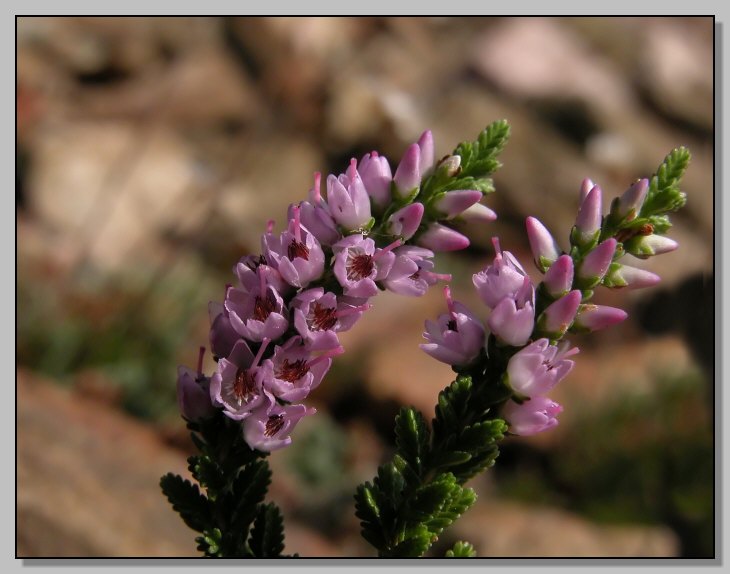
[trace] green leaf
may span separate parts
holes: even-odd
[[[199,487],[178,475],[168,473],[161,478],[160,485],[162,490],[174,509],[181,517],[188,527],[198,532],[204,532],[211,524],[211,512],[210,503],[206,497],[200,493]]]
[[[423,476],[423,470],[428,458],[430,433],[425,420],[419,411],[412,408],[402,408],[395,421],[396,446],[399,454],[409,465],[419,479]]]
[[[279,557],[284,548],[284,538],[283,521],[281,513],[277,506],[272,503],[259,506],[252,530],[249,542],[249,546],[254,557],[260,558]]]
[[[412,530],[408,532],[407,537],[388,552],[383,554],[384,556],[405,557],[420,557],[429,549],[432,543],[432,535],[424,525],[419,525]]]
[[[472,454],[460,450],[444,449],[438,452],[431,460],[431,464],[433,468],[445,468],[464,463],[471,459]]]
[[[461,428],[469,411],[469,402],[471,394],[472,382],[471,377],[467,376],[459,376],[450,386],[440,392],[438,398],[438,402],[436,406],[436,414],[433,425],[434,438],[439,441],[452,434],[456,434]]]
[[[450,473],[445,473],[440,475],[432,482],[421,487],[416,491],[409,504],[406,513],[406,519],[408,523],[418,523],[428,521],[441,511],[445,505],[449,502],[454,494],[453,490],[460,491],[460,487],[456,483],[456,478]]]
[[[213,501],[216,497],[211,495],[211,493],[216,493],[225,487],[225,479],[219,467],[207,456],[202,455],[200,456],[192,456],[188,458],[188,468],[192,475],[202,487],[208,489],[208,495]]]
[[[355,496],[355,514],[360,519],[361,533],[364,539],[377,549],[382,550],[386,545],[386,541],[384,537],[380,517],[380,509],[373,492],[373,486],[368,482],[358,485]]]
[[[451,467],[451,472],[453,472],[460,484],[463,484],[473,477],[482,472],[493,465],[499,454],[498,446],[494,445],[489,448],[475,455],[467,462],[461,465]]]
[[[489,125],[480,133],[475,142],[464,142],[455,149],[454,154],[461,155],[461,177],[471,176],[480,178],[488,176],[499,168],[502,164],[495,159],[503,149],[509,137],[510,129],[506,120],[498,120]]]
[[[206,557],[222,557],[221,548],[221,541],[223,537],[219,528],[213,528],[213,529],[205,531],[202,536],[196,538],[195,540],[198,544],[197,549],[205,554]]]
[[[470,425],[464,428],[456,442],[459,449],[473,453],[490,448],[497,440],[502,440],[507,429],[506,422],[500,419],[484,421]]]
[[[463,558],[476,557],[476,551],[471,543],[461,541],[457,541],[454,545],[452,549],[448,550],[445,555],[448,558]]]
[[[680,190],[679,184],[689,164],[691,157],[689,150],[683,146],[673,150],[666,156],[651,179],[647,196],[640,210],[640,215],[645,217],[678,210],[686,204],[686,194]]]

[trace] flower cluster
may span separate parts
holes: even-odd
[[[581,186],[579,210],[570,237],[571,247],[568,253],[564,252],[544,225],[534,217],[527,217],[526,230],[535,264],[545,276],[536,286],[512,253],[501,250],[498,239],[492,239],[496,254],[492,263],[473,276],[473,284],[481,300],[490,310],[485,323],[462,303],[453,301],[449,288],[445,289],[448,311],[434,322],[426,320],[425,343],[420,346],[428,354],[460,371],[481,373],[480,365],[502,361],[502,382],[509,388],[511,397],[501,408],[512,434],[531,435],[554,427],[562,407],[546,396],[571,370],[574,363],[569,358],[579,349],[559,340],[569,331],[575,333],[594,331],[623,321],[628,316],[622,309],[589,303],[596,286],[641,288],[655,285],[661,279],[651,272],[625,264],[626,253],[643,258],[677,249],[677,243],[655,232],[652,225],[637,219],[647,195],[649,180],[640,180],[614,201],[609,215],[602,216],[602,189],[586,178]]]
[[[233,269],[239,284],[227,286],[224,302],[210,304],[210,346],[218,367],[210,378],[181,367],[177,390],[182,412],[189,421],[218,414],[240,422],[247,445],[261,451],[271,451],[289,445],[293,428],[301,418],[316,411],[302,403],[328,372],[334,357],[344,352],[338,334],[351,328],[371,305],[370,300],[382,290],[418,297],[439,280],[450,280],[450,276],[434,272],[433,252],[464,249],[470,241],[448,224],[456,217],[491,221],[497,216],[479,201],[485,193],[477,189],[444,189],[449,183],[453,187],[459,172],[460,156],[451,155],[435,165],[433,138],[429,130],[408,147],[393,176],[388,159],[375,151],[351,162],[344,174],[327,176],[323,195],[321,175],[317,174],[307,200],[289,206],[286,229],[277,234],[271,221],[261,239],[261,254],[244,256]],[[442,183],[424,189],[428,178]]]

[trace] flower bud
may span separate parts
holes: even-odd
[[[420,160],[420,156],[421,152],[418,144],[411,144],[407,149],[397,168],[393,179],[396,189],[396,193],[400,199],[406,199],[419,187],[421,179]]]
[[[574,272],[574,267],[572,258],[569,255],[565,254],[559,257],[550,267],[547,271],[543,280],[543,284],[548,294],[555,298],[565,295],[572,287]]]
[[[388,221],[387,231],[392,235],[401,237],[405,240],[410,239],[418,229],[424,212],[424,208],[423,204],[417,202],[408,205],[391,215]]]
[[[421,174],[424,174],[432,168],[434,164],[434,144],[432,132],[429,130],[425,130],[417,142],[420,149],[420,154],[419,161]]]
[[[557,244],[548,230],[540,221],[531,216],[526,218],[526,225],[528,237],[534,260],[539,270],[544,273],[554,261],[558,258],[561,253]]]
[[[426,232],[419,236],[416,243],[421,246],[436,252],[453,251],[464,249],[469,246],[469,239],[460,233],[450,228],[438,223],[431,223]]]
[[[327,201],[333,219],[341,226],[349,231],[357,230],[368,223],[371,219],[370,200],[364,185],[359,175],[354,171],[353,176],[343,174],[338,177],[330,174],[327,179]]]
[[[580,290],[573,290],[548,306],[538,319],[537,324],[537,329],[539,333],[552,339],[558,339],[566,332],[574,320],[583,295]]]
[[[216,413],[217,409],[212,405],[208,388],[207,387],[207,379],[201,375],[184,366],[178,366],[177,395],[178,405],[181,413],[187,420],[194,421],[211,417]]]
[[[582,182],[579,195],[579,203],[582,204],[588,194],[595,185],[591,179],[585,178]]]
[[[662,235],[651,234],[646,236],[638,235],[633,237],[623,244],[625,251],[639,258],[646,259],[652,256],[670,252],[678,248],[678,243],[667,237]]]
[[[627,313],[621,309],[608,306],[589,304],[584,304],[580,306],[571,330],[575,332],[589,332],[599,330],[621,322],[627,318]]]
[[[529,339],[534,327],[534,288],[528,276],[524,278],[522,287],[514,297],[505,297],[496,305],[488,319],[488,327],[501,343],[517,347],[524,345]]]
[[[606,273],[616,250],[617,241],[613,238],[609,238],[590,251],[580,263],[576,271],[577,282],[581,289],[589,289],[599,284]]]
[[[649,186],[649,180],[644,178],[635,183],[618,198],[616,210],[617,215],[622,219],[633,220],[639,213],[646,197]]]
[[[602,219],[602,192],[600,186],[594,186],[587,194],[581,203],[578,212],[575,223],[575,228],[579,245],[585,244],[593,240],[601,227]]]
[[[386,207],[391,201],[391,191],[392,173],[387,159],[383,156],[378,155],[376,151],[364,156],[361,160],[357,169],[367,192],[373,203],[377,208],[382,209]]]
[[[492,210],[486,206],[480,203],[475,203],[460,214],[460,218],[465,221],[486,222],[491,222],[497,219],[497,214]]]
[[[456,176],[460,172],[461,156],[457,155],[448,156],[440,162],[437,169],[439,173],[449,178]]]
[[[617,264],[607,275],[604,283],[607,287],[614,288],[627,288],[634,289],[650,287],[658,284],[661,280],[660,276],[646,270],[630,266]]]
[[[516,435],[527,436],[536,434],[552,428],[558,424],[557,415],[563,410],[561,405],[543,396],[538,396],[527,400],[520,404],[510,400],[505,405],[502,411],[502,416],[509,425],[509,432]]]
[[[435,209],[446,219],[451,219],[457,216],[478,202],[483,196],[482,192],[477,190],[455,190],[444,193],[434,204]]]

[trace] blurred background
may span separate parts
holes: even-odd
[[[271,217],[282,227],[288,203],[304,198],[315,171],[341,173],[350,159],[376,148],[396,165],[407,144],[432,128],[439,158],[498,118],[508,118],[513,131],[495,178],[497,191],[485,201],[500,217],[494,224],[466,229],[474,241],[466,252],[438,257],[440,271],[453,273],[455,298],[476,304],[470,276],[492,259],[491,236],[527,263],[531,259],[522,224],[527,214],[539,217],[566,246],[583,177],[603,185],[605,205],[638,177],[650,176],[670,149],[686,144],[694,156],[683,183],[689,201],[669,234],[681,244],[679,251],[638,264],[663,276],[658,289],[597,293],[596,302],[628,308],[630,319],[616,328],[572,340],[582,348],[574,370],[553,395],[565,407],[557,429],[536,437],[505,439],[496,467],[470,482],[480,499],[433,548],[439,557],[457,538],[473,542],[480,556],[714,556],[713,22],[711,18],[72,18],[26,17],[17,19],[17,530],[18,556],[196,556],[194,537],[159,492],[158,478],[168,470],[187,475],[185,458],[194,451],[175,403],[176,366],[195,366],[198,346],[207,343],[207,301],[221,300],[238,258],[259,251],[259,235]],[[269,498],[280,504],[286,519],[287,551],[307,556],[372,556],[371,548],[361,540],[352,497],[356,484],[371,478],[393,449],[393,417],[402,403],[416,406],[431,418],[438,392],[453,379],[450,369],[419,352],[423,321],[444,311],[441,291],[435,289],[420,300],[386,294],[343,340],[347,350],[309,401],[319,412],[296,427],[293,446],[270,456],[275,476]]]

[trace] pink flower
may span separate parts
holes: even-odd
[[[625,218],[632,221],[639,213],[647,195],[649,187],[649,180],[645,178],[639,180],[635,183],[619,197],[616,203],[616,212],[621,218]]]
[[[514,297],[504,297],[493,310],[487,321],[489,328],[501,343],[513,346],[522,346],[528,341],[534,328],[534,308],[535,290],[528,276],[524,276],[523,284]]]
[[[426,231],[418,237],[416,243],[421,246],[436,252],[454,251],[464,249],[469,246],[470,243],[468,238],[455,230],[441,224],[435,222],[430,224]]]
[[[251,341],[261,341],[266,338],[272,340],[278,339],[286,330],[288,326],[287,311],[281,296],[271,285],[267,284],[265,273],[259,268],[258,272],[259,280],[259,285],[256,290],[249,292],[233,288],[229,289],[224,305],[229,314],[229,318],[232,326],[240,335]]]
[[[479,202],[483,195],[481,191],[475,190],[455,190],[446,192],[433,204],[435,209],[441,214],[443,218],[450,219],[460,215],[468,209]]]
[[[383,285],[389,290],[400,295],[415,296],[423,296],[430,286],[440,280],[451,281],[451,275],[434,273],[432,270],[434,265],[431,259],[434,255],[430,250],[414,246],[406,245],[397,248],[394,252],[396,259],[391,270],[388,275],[383,281]]]
[[[202,360],[206,348],[201,347],[199,356],[197,373],[186,367],[182,366],[178,366],[177,391],[177,396],[178,404],[181,414],[186,420],[194,421],[212,417],[218,411],[211,402],[209,387],[210,380],[202,374]]]
[[[559,404],[543,396],[538,396],[527,400],[520,404],[513,401],[508,401],[503,408],[502,415],[509,425],[509,432],[516,435],[528,436],[539,433],[554,427],[558,424],[557,416],[563,409]]]
[[[419,165],[421,174],[425,174],[433,167],[435,154],[433,136],[431,130],[425,130],[417,142],[420,151],[419,160]]]
[[[217,372],[212,376],[210,383],[210,398],[213,403],[223,408],[224,414],[233,420],[241,420],[249,416],[251,412],[264,402],[263,389],[265,381],[272,376],[271,369],[259,364],[269,340],[263,341],[255,357],[246,343],[242,340],[237,342],[228,358],[219,359]]]
[[[339,176],[329,175],[327,179],[327,202],[331,216],[340,226],[349,231],[355,231],[367,225],[371,219],[370,199],[361,178],[356,169],[356,160],[353,159],[346,173]]]
[[[608,306],[589,304],[582,304],[579,309],[571,330],[578,332],[587,332],[596,331],[613,325],[621,322],[627,318],[627,313],[621,309]]]
[[[366,154],[360,161],[357,168],[367,192],[374,205],[381,210],[391,203],[391,193],[392,173],[387,159],[383,156],[378,155],[375,150],[369,154]]]
[[[497,219],[497,214],[491,209],[480,203],[475,203],[460,214],[460,219],[466,221],[472,221],[482,223],[486,223],[491,222]]]
[[[612,261],[616,250],[617,242],[614,238],[608,238],[590,251],[579,264],[576,273],[579,286],[583,289],[589,289],[599,284],[606,273]]]
[[[651,234],[649,235],[638,235],[630,239],[623,244],[625,251],[638,258],[645,259],[653,256],[670,252],[678,248],[678,243],[667,237],[661,235]]]
[[[567,343],[560,349],[555,345],[551,345],[547,338],[541,338],[520,350],[510,358],[507,368],[508,383],[515,392],[524,397],[534,397],[544,395],[557,385],[573,368],[574,362],[566,358],[580,352],[577,348],[568,349]]]
[[[304,201],[299,203],[300,216],[301,224],[318,240],[321,245],[331,245],[339,240],[342,236],[338,229],[336,224],[331,215],[329,208],[321,195],[321,173],[315,173],[314,187],[310,191],[310,201]],[[288,209],[288,220],[294,219],[294,210],[295,204],[291,204]]]
[[[594,185],[581,202],[575,224],[575,229],[578,235],[579,244],[583,244],[595,240],[597,232],[600,230],[602,222],[602,191],[599,185]]]
[[[418,189],[420,185],[422,172],[420,166],[421,150],[418,144],[415,143],[410,145],[407,149],[396,170],[393,180],[395,184],[395,189],[397,197],[401,199],[405,199]]]
[[[384,279],[390,271],[396,257],[391,251],[402,242],[398,241],[383,249],[376,249],[374,241],[359,234],[354,234],[344,238],[332,247],[335,254],[334,269],[335,276],[343,288],[345,295],[356,297],[371,297],[378,293],[378,288],[375,282]]]
[[[404,207],[397,211],[388,219],[387,230],[389,234],[406,240],[411,238],[417,231],[424,213],[424,207],[422,203],[415,202]]]
[[[485,330],[481,323],[466,306],[459,302],[452,300],[449,287],[445,287],[444,292],[446,296],[449,312],[438,317],[435,323],[429,320],[425,322],[426,330],[423,335],[429,343],[418,345],[422,350],[434,358],[442,362],[453,365],[467,365],[477,358],[484,345],[485,337]]]
[[[209,315],[211,322],[211,326],[209,334],[210,347],[212,352],[215,357],[227,357],[230,353],[234,345],[240,338],[240,336],[231,325],[228,312],[221,303],[213,302],[209,302]]]
[[[552,297],[556,298],[565,295],[571,288],[573,282],[574,272],[573,260],[569,255],[565,254],[559,257],[549,268],[545,274],[543,280],[543,285],[548,294]]]
[[[473,275],[473,283],[482,301],[489,307],[493,309],[506,297],[515,298],[518,291],[522,288],[526,274],[522,266],[509,251],[501,251],[498,238],[494,237],[492,241],[496,253],[493,263],[480,272]]]
[[[265,398],[265,403],[259,406],[251,415],[243,421],[243,431],[244,439],[251,448],[264,452],[270,452],[288,446],[292,441],[290,434],[299,420],[305,416],[316,413],[316,409],[307,407],[302,404],[295,404],[283,406],[278,404],[274,398],[267,394]]]
[[[550,337],[552,339],[558,339],[564,334],[573,322],[582,298],[582,292],[579,290],[574,290],[550,304],[540,315],[537,322],[537,330],[539,334]]]
[[[617,265],[616,268],[611,270],[606,277],[605,285],[611,288],[624,288],[635,289],[651,287],[657,284],[661,281],[661,277],[653,273],[646,270],[626,265]]]
[[[547,229],[540,221],[531,216],[526,218],[526,226],[528,238],[535,262],[539,270],[544,273],[547,269],[561,254],[560,249],[550,233]]]

